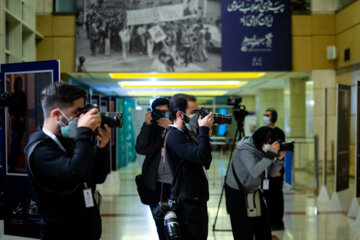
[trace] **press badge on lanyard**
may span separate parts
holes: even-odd
[[[269,185],[268,172],[266,168],[265,173],[265,179],[263,181],[263,190],[269,190],[270,186]]]
[[[86,208],[89,208],[94,207],[94,202],[92,194],[92,191],[90,187],[89,189],[86,183],[84,183],[85,188],[84,189],[83,191],[85,203]]]

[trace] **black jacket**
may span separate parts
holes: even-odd
[[[211,149],[209,134],[209,127],[199,127],[198,143],[197,144],[192,141],[189,134],[174,127],[169,127],[169,132],[166,145],[166,159],[169,163],[172,174],[174,178],[171,191],[171,199],[176,200],[178,199],[180,193],[180,201],[190,201],[205,202],[209,200],[209,190],[207,177],[203,168],[209,169],[212,160]]]
[[[156,191],[156,186],[158,170],[159,165],[161,157],[161,150],[163,146],[163,140],[162,133],[164,129],[158,126],[152,125],[148,125],[144,123],[138,136],[137,139],[135,148],[137,153],[142,155],[146,155],[142,168],[142,174],[144,181],[144,183],[149,190]]]
[[[66,149],[66,153],[57,145],[55,141],[48,136],[39,128],[30,138],[25,150],[27,160],[27,171],[32,184],[33,189],[39,204],[39,209],[42,221],[41,231],[48,236],[46,239],[74,239],[77,237],[80,239],[99,239],[101,235],[101,219],[98,207],[86,208],[83,194],[84,182],[95,191],[96,185],[105,181],[106,177],[110,170],[109,146],[101,149],[95,147],[93,132],[88,128],[82,127],[77,129],[77,139],[73,140],[57,136],[62,145]]]

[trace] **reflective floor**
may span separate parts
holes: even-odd
[[[314,195],[314,174],[303,171],[295,171],[295,175],[296,183],[294,189],[284,188],[285,202],[285,231],[273,232],[279,239],[284,240],[302,239],[311,240],[351,240],[360,239],[360,227],[355,227],[355,220],[347,217],[345,212],[333,212],[329,211],[329,207],[325,205],[317,206],[317,199]],[[140,171],[142,162],[140,160],[135,163],[131,163],[125,168],[121,169],[118,173],[110,175],[101,190],[103,195],[103,201],[101,209],[103,224],[103,231],[102,240],[154,240],[158,239],[154,222],[149,207],[142,204],[141,203],[137,194],[134,178]],[[208,173],[209,177],[210,199],[208,203],[209,219],[209,240],[227,240],[233,239],[231,231],[212,231],[223,182],[223,176],[226,171],[228,155],[215,152],[213,155],[213,161],[210,169]],[[223,198],[220,210],[218,221],[216,225],[216,230],[231,230],[229,218],[225,209],[225,202]],[[4,229],[0,229],[0,239],[19,239],[21,238],[1,237]],[[333,184],[333,177],[329,176],[328,180],[330,189]],[[350,189],[354,189],[353,178],[350,182]],[[118,186],[115,190],[113,186]]]
[[[360,228],[355,227],[355,220],[347,217],[345,212],[333,212],[329,211],[329,207],[325,205],[317,206],[317,200],[314,196],[313,183],[313,174],[300,171],[296,171],[296,177],[299,182],[308,183],[305,188],[303,183],[299,189],[292,190],[284,187],[285,201],[285,215],[284,219],[286,230],[272,233],[282,240],[303,239],[325,239],[329,240],[334,239],[339,240],[356,239],[360,239]],[[104,194],[102,209],[103,225],[103,240],[152,240],[157,239],[156,229],[149,208],[141,203],[137,194],[134,178],[140,171],[141,162],[130,164],[126,169],[121,169],[119,173],[120,181],[119,194]],[[220,196],[223,180],[222,176],[226,170],[227,163],[226,156],[215,153],[215,158],[209,171],[210,201],[208,202],[209,220],[209,240],[217,239],[220,240],[233,239],[231,231],[213,231],[213,225]],[[226,212],[224,198],[221,205],[218,221],[216,225],[216,230],[231,230],[229,218]],[[353,188],[352,182],[350,187]]]

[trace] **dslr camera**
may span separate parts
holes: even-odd
[[[162,118],[166,118],[169,119],[169,113],[165,111],[156,109],[155,108],[152,112],[151,110],[152,123],[155,125],[159,124],[157,122],[157,121]]]
[[[111,128],[122,128],[123,120],[123,113],[113,112],[100,112],[101,118],[101,127],[104,127],[105,123],[106,124]],[[85,107],[79,110],[81,115],[82,114],[85,113],[94,108],[98,108],[99,107],[95,104],[87,104]]]
[[[218,113],[213,113],[214,119],[214,124],[218,125],[222,125],[226,124],[230,125],[232,122],[232,115],[226,115]],[[198,110],[198,111],[202,118],[206,117],[211,111],[210,109],[203,107]]]
[[[168,240],[180,240],[181,238],[180,226],[177,220],[177,217],[175,212],[177,206],[175,201],[169,199],[168,202],[160,203],[157,207],[153,209],[153,215],[154,215],[156,219],[164,219],[164,223],[165,233]]]
[[[0,108],[4,108],[9,107],[10,103],[10,95],[8,93],[4,92],[5,93],[0,93]]]
[[[288,142],[284,142],[280,140],[276,140],[279,142],[280,146],[280,151],[285,151],[294,152],[294,141]]]

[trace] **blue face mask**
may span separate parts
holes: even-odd
[[[58,122],[61,128],[61,133],[63,137],[68,138],[75,139],[77,135],[77,130],[78,118],[70,118],[65,114],[61,111],[60,111],[63,116],[67,121],[68,123],[67,125],[65,124],[60,120]]]

